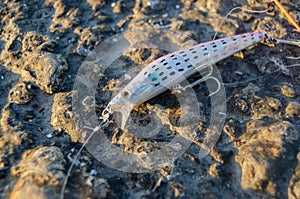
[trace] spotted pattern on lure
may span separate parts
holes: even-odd
[[[121,113],[121,128],[123,129],[130,113],[134,106],[138,105],[155,96],[163,92],[172,86],[178,84],[198,71],[211,65],[231,55],[252,45],[260,42],[268,37],[265,31],[256,31],[242,34],[198,44],[194,46],[170,53],[162,57],[157,59],[146,66],[141,72],[113,98],[108,105],[108,107],[104,110],[102,119],[107,120],[107,114],[116,111]]]

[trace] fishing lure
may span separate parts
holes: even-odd
[[[220,81],[212,76],[212,65],[225,58],[254,44],[256,44],[264,40],[270,43],[285,43],[299,45],[296,41],[282,40],[273,38],[267,34],[263,29],[259,31],[251,32],[211,41],[203,43],[171,53],[157,59],[148,65],[138,73],[136,77],[117,94],[109,103],[102,113],[100,126],[104,126],[108,123],[110,115],[114,112],[118,112],[121,114],[120,121],[120,128],[124,129],[127,120],[132,109],[136,106],[154,97],[170,88],[174,88],[175,84],[180,86],[175,87],[183,90],[187,88],[195,85],[208,79],[214,79],[218,84],[218,89],[210,94],[212,95],[216,93],[220,87]],[[206,69],[210,70],[203,77],[186,87],[183,87],[179,85],[180,82],[196,73]]]

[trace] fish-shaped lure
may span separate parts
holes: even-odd
[[[163,92],[174,85],[178,84],[187,78],[191,76],[200,70],[209,66],[231,55],[263,40],[269,37],[265,31],[261,30],[253,32],[236,35],[229,37],[198,44],[194,46],[173,52],[157,59],[149,64],[137,74],[137,76],[128,83],[109,103],[107,107],[103,112],[101,117],[102,121],[106,122],[111,114],[115,111],[121,113],[121,129],[123,129],[131,111],[134,107]]]

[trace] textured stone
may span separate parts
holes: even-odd
[[[287,116],[285,117],[300,117],[300,104],[296,102],[289,102],[285,110],[286,111],[285,115]]]
[[[273,180],[276,178],[276,173],[280,173],[279,161],[284,161],[285,154],[287,152],[286,147],[295,142],[298,138],[298,133],[295,127],[291,123],[284,121],[273,123],[270,124],[261,120],[252,120],[247,125],[246,131],[242,138],[242,140],[246,143],[239,148],[239,152],[236,157],[236,161],[240,164],[242,170],[241,185],[245,189],[249,188],[255,190],[262,190],[267,192],[271,195],[275,195],[277,191],[276,188],[276,181]]]
[[[290,181],[288,191],[288,198],[291,199],[299,199],[300,197],[300,154],[299,152],[297,156],[298,164],[294,171],[294,173]]]
[[[68,65],[66,59],[60,55],[46,52],[41,55],[34,57],[29,58],[25,65],[26,65],[26,69],[35,80],[40,89],[46,92],[47,93],[51,94],[59,91],[60,84],[62,84],[64,71],[68,69]]]
[[[14,102],[18,104],[25,104],[32,100],[34,96],[33,87],[33,86],[31,83],[27,82],[19,82],[19,83],[15,85],[15,87],[10,90],[9,96],[9,100],[10,102]]]
[[[49,147],[38,147],[34,149],[28,151],[23,154],[21,162],[17,165],[12,168],[12,175],[19,177],[10,195],[10,199],[29,199],[33,198],[48,199],[55,199],[59,197],[59,189],[62,184],[64,177],[64,167],[65,161],[62,153],[59,148],[53,146]]]
[[[51,124],[53,128],[59,131],[63,131],[63,130],[70,134],[71,138],[75,141],[79,141],[80,140],[80,136],[78,133],[78,129],[74,121],[71,102],[72,93],[71,92],[69,93],[59,93],[55,95],[53,105],[51,119]]]
[[[282,94],[286,96],[286,97],[293,98],[296,96],[296,92],[292,85],[288,84],[284,84],[281,88],[281,90]]]

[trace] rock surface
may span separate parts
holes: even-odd
[[[274,196],[278,194],[277,191],[281,184],[276,184],[276,179],[280,178],[281,175],[285,173],[280,162],[288,161],[289,155],[288,156],[290,145],[293,145],[298,139],[298,133],[295,127],[290,123],[285,121],[270,123],[260,120],[254,120],[249,122],[248,122],[245,133],[242,137],[244,144],[239,148],[239,152],[236,157],[236,161],[240,164],[242,171],[241,182],[241,186],[246,189],[261,190],[265,191]]]
[[[294,172],[293,176],[291,178],[289,185],[288,195],[289,199],[295,199],[300,198],[300,154],[299,152],[297,156],[298,164],[295,169]]]
[[[205,149],[204,138],[216,133],[210,123],[217,115],[211,115],[212,105],[207,86],[204,82],[193,88],[198,101],[194,103],[188,95],[184,101],[198,106],[200,117],[196,117],[192,110],[180,106],[176,97],[181,91],[167,91],[135,108],[130,115],[133,122],[141,127],[151,123],[151,116],[156,115],[162,127],[150,137],[148,131],[139,130],[135,135],[133,126],[122,132],[116,125],[117,118],[113,118],[103,133],[112,145],[120,148],[122,153],[138,154],[140,163],[150,167],[156,166],[153,162],[156,158],[169,163],[157,171],[145,173],[124,173],[111,168],[85,147],[77,161],[73,160],[87,136],[86,132],[92,130],[88,123],[98,119],[111,98],[147,64],[169,52],[179,48],[211,40],[217,31],[217,38],[263,29],[276,38],[299,39],[299,35],[275,5],[274,12],[258,14],[235,11],[220,25],[228,11],[237,6],[253,10],[265,10],[268,6],[268,1],[208,0],[148,0],[116,1],[102,0],[70,1],[63,0],[27,1],[5,0],[0,3],[0,191],[0,198],[39,198],[43,199],[58,198],[69,166],[76,161],[63,194],[65,198],[278,198],[300,198],[299,164],[300,102],[300,66],[288,67],[298,63],[300,59],[289,59],[299,57],[300,51],[298,47],[287,45],[256,44],[216,64],[223,78],[227,99],[227,112],[219,114],[226,116],[226,121],[215,145],[208,155],[200,157],[199,149]],[[168,155],[161,157],[142,155],[166,146],[175,136],[181,136],[191,144],[176,160]],[[130,29],[141,30],[152,28],[183,34],[162,34],[133,31],[125,33],[126,41],[113,45],[114,39],[104,49],[101,54],[94,54],[105,41]],[[91,67],[80,74],[95,84],[90,85],[83,79],[80,85],[87,97],[78,100],[83,109],[74,108],[74,100],[77,94],[74,88],[82,62]],[[296,19],[299,14],[299,0],[281,0],[283,4]],[[134,44],[140,45],[127,49],[114,61],[111,56],[127,44]],[[89,115],[86,127],[80,125],[80,115]],[[177,143],[167,148],[166,153],[183,146]],[[190,119],[195,119],[194,129],[189,125],[180,127]],[[110,65],[106,68],[96,62],[104,58]],[[110,159],[125,167],[124,162],[111,155]],[[191,113],[189,118],[180,118],[184,111]],[[91,140],[102,147],[97,136]],[[190,82],[197,81],[197,77],[191,77]]]
[[[9,198],[14,198],[18,199],[25,198],[58,198],[59,189],[65,176],[64,172],[64,167],[65,161],[62,153],[59,148],[55,147],[39,147],[28,151],[23,154],[21,162],[17,165],[12,168],[12,175],[18,177],[17,181]]]

